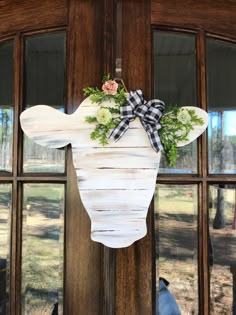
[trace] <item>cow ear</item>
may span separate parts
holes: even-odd
[[[70,122],[68,118],[69,115],[63,113],[58,110],[46,105],[38,105],[29,108],[22,112],[20,116],[20,120],[21,126],[25,134],[34,141],[39,144],[45,146],[52,148],[60,148],[65,146],[70,143],[68,133],[68,129],[70,125]]]
[[[192,142],[200,136],[206,129],[208,125],[208,113],[202,109],[197,107],[187,106],[185,107],[181,107],[181,109],[187,109],[194,110],[197,116],[203,120],[203,124],[201,125],[197,125],[193,126],[193,130],[190,131],[188,135],[188,140],[184,141],[181,141],[177,143],[177,147],[181,147],[186,145]]]

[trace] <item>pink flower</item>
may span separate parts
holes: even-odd
[[[117,93],[118,86],[117,82],[116,82],[112,80],[109,80],[107,81],[103,84],[102,89],[105,94],[114,95]]]

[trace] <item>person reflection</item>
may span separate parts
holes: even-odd
[[[177,304],[175,299],[168,289],[169,282],[165,279],[161,277],[159,279],[159,296],[157,300],[156,307],[156,315],[181,315],[181,313],[178,304]]]

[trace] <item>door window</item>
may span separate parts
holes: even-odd
[[[203,34],[165,31],[157,30],[153,34],[154,46],[154,96],[163,100],[166,104],[167,111],[169,105],[207,107],[209,115],[208,140],[208,155],[201,155],[201,146],[197,146],[197,141],[178,151],[179,157],[175,168],[169,168],[163,157],[156,188],[155,201],[156,268],[157,302],[160,293],[159,288],[160,277],[169,281],[169,289],[183,314],[199,314],[200,310],[199,301],[203,300],[204,291],[203,286],[208,288],[211,314],[234,314],[235,310],[234,292],[236,243],[235,177],[229,176],[235,174],[236,143],[236,94],[234,86],[236,79],[234,68],[236,61],[236,45],[231,42],[220,40]],[[204,101],[204,89],[206,93],[206,105]],[[203,270],[208,273],[206,279]],[[203,72],[207,81],[204,81]],[[206,262],[208,268],[204,269]],[[204,282],[199,278],[204,277]]]
[[[168,112],[174,106],[196,106],[197,102],[196,93],[196,59],[195,36],[193,35],[161,31],[154,31],[154,96],[164,101],[166,106],[165,112]],[[173,167],[169,167],[163,154],[162,156],[159,173],[197,173],[197,141],[177,150],[179,157],[175,166]]]
[[[22,134],[19,124],[20,110],[39,104],[49,105],[61,111],[65,111],[65,48],[66,36],[65,31],[48,32],[43,34],[21,34],[9,41],[0,44],[0,66],[1,70],[0,93],[0,200],[0,314],[15,313],[16,308],[22,314],[55,314],[62,314],[63,306],[64,227],[65,195],[65,150],[49,149],[35,144]],[[15,295],[20,305],[15,305]]]

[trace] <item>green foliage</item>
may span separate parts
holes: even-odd
[[[88,116],[85,118],[86,122],[90,123],[97,122],[97,118],[92,116]]]
[[[90,138],[93,140],[98,140],[100,144],[104,146],[104,145],[108,144],[108,140],[111,129],[116,128],[120,121],[120,119],[118,118],[110,121],[107,125],[99,124],[97,123],[97,124],[92,132],[91,131]],[[98,122],[97,121],[96,117],[91,117],[90,116],[86,117],[86,119],[87,122]]]
[[[84,88],[83,91],[85,96],[90,96],[91,101],[94,103],[99,103],[101,104],[103,102],[114,100],[118,108],[126,101],[126,97],[124,88],[119,88],[117,93],[114,95],[105,94],[105,93],[97,88],[87,87],[88,88]]]
[[[170,166],[175,166],[178,155],[177,152],[177,143],[181,141],[187,141],[189,132],[194,129],[193,127],[197,125],[203,125],[204,123],[202,119],[197,116],[194,110],[186,109],[181,109],[176,107],[172,107],[172,110],[166,114],[163,115],[160,120],[161,128],[159,131],[160,138],[163,146],[167,161]],[[181,119],[181,112],[185,114],[185,119]]]
[[[195,125],[201,125],[204,123],[202,119],[197,116],[194,110],[183,108],[182,109],[171,105],[168,113],[163,115],[160,120],[161,128],[159,131],[160,138],[166,155],[168,164],[171,166],[175,165],[178,156],[177,151],[177,143],[181,141],[187,141],[189,132],[192,130]],[[84,96],[90,96],[92,103],[97,103],[100,109],[104,108],[108,109],[111,114],[113,114],[112,119],[104,119],[104,123],[103,123],[95,117],[88,116],[85,120],[89,123],[96,123],[95,127],[90,136],[92,140],[98,140],[100,144],[104,145],[108,144],[108,140],[111,130],[117,126],[121,120],[116,114],[120,114],[120,108],[126,101],[126,94],[123,87],[118,86],[117,92],[113,95],[104,93],[104,91],[97,88],[90,87],[84,88]],[[110,74],[103,77],[103,84],[111,79]],[[106,104],[107,101],[113,101],[113,105]]]
[[[97,88],[91,87],[87,87],[83,89],[84,95],[86,96],[90,96],[91,101],[94,103],[100,103],[113,100],[117,106],[118,109],[126,100],[126,97],[124,88],[120,86],[118,86],[118,89],[116,95],[106,94],[101,90],[96,87]],[[103,80],[102,82],[104,83],[109,80],[111,80],[110,74],[103,76]]]
[[[108,144],[108,138],[111,130],[117,126],[121,120],[116,114],[120,115],[120,108],[126,101],[126,96],[125,91],[123,87],[118,86],[117,92],[114,95],[110,94],[105,94],[104,91],[97,88],[87,87],[83,89],[85,96],[89,96],[93,103],[97,103],[100,109],[105,108],[109,110],[112,115],[112,120],[105,124],[98,123],[97,117],[93,116],[88,116],[85,118],[86,122],[91,123],[96,123],[96,125],[90,136],[92,140],[98,140],[100,144],[104,146],[104,145]],[[102,82],[104,83],[109,80],[111,80],[110,74],[105,75]],[[105,103],[109,101],[113,103],[113,107],[109,106],[110,105]]]

